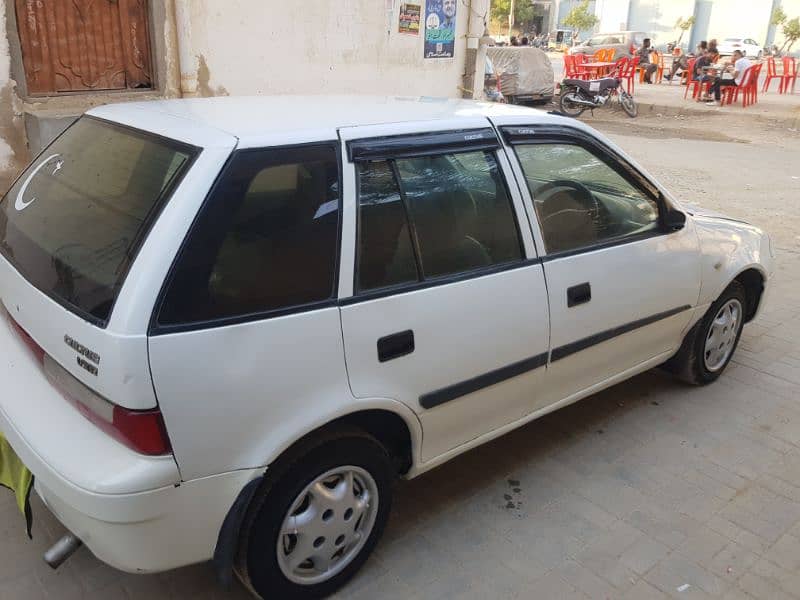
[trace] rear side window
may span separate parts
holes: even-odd
[[[357,290],[365,291],[469,272],[521,260],[523,255],[519,234],[510,199],[493,154],[487,150],[363,163],[359,165],[359,237]]]
[[[196,153],[194,148],[150,134],[84,116],[57,138],[22,175],[10,190],[0,206],[0,252],[37,288],[96,324],[105,324],[130,266],[150,225]]]
[[[332,144],[297,148],[240,151],[236,153],[210,195],[182,250],[169,283],[158,317],[158,325],[171,326],[218,320],[238,319],[298,307],[309,307],[333,297],[338,250],[340,202],[337,154]]]

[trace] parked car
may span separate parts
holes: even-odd
[[[725,38],[722,42],[718,44],[718,51],[722,56],[732,55],[735,50],[739,50],[743,52],[746,57],[751,57],[760,59],[763,55],[763,47],[751,38]]]
[[[0,429],[35,477],[35,491],[70,533],[61,549],[81,539],[100,560],[128,572],[155,572],[213,559],[223,578],[235,571],[254,593],[272,598],[315,597],[332,592],[353,576],[374,549],[388,519],[395,476],[415,477],[505,432],[660,364],[694,384],[710,383],[723,374],[745,324],[756,316],[774,269],[771,239],[754,225],[683,206],[620,148],[581,122],[525,108],[454,100],[286,96],[155,101],[94,107],[61,135],[25,170],[0,204],[0,383]]]
[[[554,95],[554,74],[551,60],[543,50],[528,46],[523,47],[488,47],[487,56],[491,61],[498,74],[499,89],[506,101],[513,104],[534,103],[542,104],[551,102]]]
[[[596,34],[584,42],[574,46],[569,51],[570,54],[584,54],[591,55],[599,50],[611,48],[615,49],[614,60],[634,54],[637,48],[641,47],[645,38],[651,37],[647,33],[639,31],[621,31],[617,32]]]

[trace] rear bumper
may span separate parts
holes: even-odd
[[[90,503],[101,508],[97,513],[89,514],[58,496],[40,479],[36,479],[35,490],[58,520],[70,531],[82,540],[98,559],[118,569],[134,573],[158,572],[212,559],[219,532],[227,513],[239,492],[249,480],[260,473],[253,471],[237,471],[163,488],[134,494],[94,496]]]
[[[218,534],[227,512],[244,485],[259,474],[260,470],[243,470],[182,482],[174,458],[170,456],[152,457],[138,454],[111,438],[83,416],[52,387],[31,354],[4,318],[0,318],[0,429],[19,457],[35,476],[35,489],[58,519],[100,559],[119,569],[131,572],[160,571],[210,559],[213,554]]]

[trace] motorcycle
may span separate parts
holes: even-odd
[[[611,99],[616,96],[620,105],[629,117],[634,118],[638,115],[638,107],[632,96],[622,87],[620,79],[614,76],[610,76],[605,78],[594,80],[564,79],[561,85],[561,92],[559,98],[559,107],[561,112],[567,116],[576,117],[580,116],[584,111],[611,105]]]

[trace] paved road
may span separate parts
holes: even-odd
[[[800,238],[799,182],[790,166],[800,147],[797,134],[737,128],[736,140],[704,141],[702,130],[672,129],[660,121],[595,122],[686,198],[754,221],[777,232],[779,272],[772,295],[760,320],[746,327],[740,348],[727,374],[713,386],[693,389],[652,371],[553,414],[466,455],[418,479],[398,485],[396,506],[386,537],[364,571],[338,597],[343,598],[575,598],[692,598],[763,599],[800,598],[800,304]],[[129,576],[105,567],[83,549],[55,574],[40,561],[41,552],[62,530],[37,502],[37,537],[30,543],[22,533],[8,494],[0,494],[0,599],[9,600],[96,598],[108,599],[246,598],[239,586],[229,593],[217,587],[209,567],[201,565],[157,576]]]

